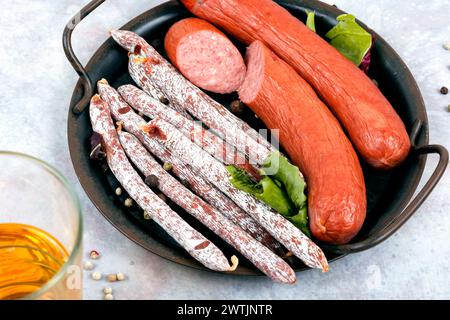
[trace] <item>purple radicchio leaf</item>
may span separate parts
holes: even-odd
[[[375,39],[374,35],[372,33],[372,42],[371,46],[361,62],[360,66],[358,67],[366,73],[364,74],[368,74],[371,61],[372,54],[371,54]]]

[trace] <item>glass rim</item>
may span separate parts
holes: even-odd
[[[81,206],[79,199],[73,187],[61,172],[53,166],[44,161],[33,156],[18,152],[12,151],[4,151],[0,150],[0,156],[14,156],[34,163],[41,167],[50,174],[60,181],[64,187],[68,192],[72,202],[76,210],[77,214],[78,230],[73,248],[69,254],[69,259],[63,264],[59,270],[50,280],[37,290],[21,298],[22,299],[29,300],[37,298],[46,292],[62,279],[70,266],[74,264],[76,257],[81,248],[83,229],[83,220]]]

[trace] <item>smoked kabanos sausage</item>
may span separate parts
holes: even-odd
[[[319,36],[308,28],[286,10],[271,0],[180,0],[193,14],[218,26],[248,45],[255,40],[260,40],[288,63],[306,80],[310,83],[324,100],[345,128],[355,146],[363,157],[372,165],[379,168],[392,168],[404,160],[410,151],[409,137],[402,121],[390,104],[372,81],[362,71]]]
[[[101,135],[102,139],[102,144],[106,151],[107,161],[111,170],[123,187],[136,202],[139,206],[151,214],[153,220],[157,223],[174,239],[196,259],[208,268],[218,271],[228,271],[232,270],[227,259],[218,248],[201,234],[190,226],[173,211],[156,195],[148,188],[131,165],[127,158],[125,153],[120,144],[107,104],[97,95],[92,98],[90,108],[90,117],[92,125],[94,131]]]
[[[279,257],[250,236],[246,232],[223,216],[218,210],[205,202],[186,188],[166,171],[161,166],[149,153],[142,145],[136,137],[126,132],[118,132],[119,139],[126,153],[139,170],[146,176],[155,175],[158,179],[158,188],[169,198],[193,216],[220,237],[240,252],[260,270],[275,281],[283,283],[295,283],[296,279],[295,273],[289,265]]]
[[[309,267],[314,268],[319,268],[326,272],[328,269],[327,259],[322,251],[317,245],[290,222],[265,204],[257,200],[249,194],[239,190],[231,185],[228,172],[224,166],[210,155],[193,143],[173,126],[161,119],[156,118],[148,123],[146,131],[148,135],[170,150],[174,154],[187,164],[189,164],[207,180],[227,195],[238,205],[263,226],[269,233]]]
[[[363,173],[356,154],[350,142],[345,135],[338,122],[306,81],[297,74],[295,70],[277,56],[260,41],[254,41],[247,50],[246,60],[248,68],[247,76],[239,92],[240,97],[264,122],[271,129],[279,128],[281,144],[290,156],[294,164],[298,165],[306,177],[308,188],[308,208],[310,220],[310,228],[314,236],[322,241],[334,243],[345,243],[355,236],[364,222],[366,211],[366,197]]]
[[[187,79],[200,88],[213,92],[224,94],[233,92],[237,90],[241,84],[245,76],[246,68],[241,54],[231,41],[222,32],[212,25],[204,20],[196,18],[187,18],[177,22],[171,26],[166,35],[164,43],[166,51],[170,60]]]
[[[142,131],[142,127],[146,126],[146,121],[132,110],[125,102],[115,89],[110,86],[105,80],[100,80],[97,86],[102,99],[107,102],[113,116],[115,120],[121,122],[122,126],[129,132],[136,136],[148,150],[162,161],[172,164],[172,171],[183,180],[187,181],[194,192],[195,192],[209,203],[217,208],[233,222],[238,225],[257,240],[275,252],[281,251],[281,245],[251,217],[240,209],[237,205],[222,193],[192,170],[190,166],[183,163],[180,159],[173,155],[165,148]]]

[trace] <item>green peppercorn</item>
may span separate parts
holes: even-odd
[[[170,171],[172,168],[173,167],[171,163],[165,162],[163,165],[163,169],[166,171]]]

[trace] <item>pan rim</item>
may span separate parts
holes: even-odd
[[[168,246],[164,245],[165,249],[154,247],[150,247],[148,243],[133,235],[128,233],[125,229],[123,225],[114,220],[107,212],[113,203],[110,204],[103,201],[96,195],[91,178],[87,176],[85,170],[80,164],[78,158],[84,155],[75,154],[76,146],[84,142],[74,139],[75,122],[78,117],[73,115],[71,110],[75,103],[79,94],[79,90],[82,86],[81,80],[78,80],[72,95],[70,105],[67,131],[70,157],[78,179],[83,189],[90,200],[96,208],[115,228],[132,241],[148,251],[156,255],[180,265],[199,270],[214,272],[208,269],[192,260],[171,254],[166,249],[172,250]],[[428,120],[424,101],[416,81],[407,66],[395,50],[381,37],[363,23],[359,21],[363,27],[372,32],[377,37],[378,45],[382,46],[383,52],[387,50],[404,71],[405,75],[404,80],[415,94],[417,117],[424,123],[422,139],[426,145],[429,141]],[[308,8],[317,10],[321,13],[326,14],[332,17],[344,13],[344,12],[332,6],[321,2],[310,0],[277,0],[278,3],[288,8],[293,8],[301,9]],[[150,19],[157,19],[161,11],[166,9],[174,5],[178,5],[176,1],[168,1],[142,13],[124,25],[121,29],[136,29]],[[413,172],[414,176],[408,190],[402,195],[403,200],[398,206],[398,210],[402,211],[410,201],[420,182],[425,169],[427,156],[418,157],[417,169]],[[86,69],[89,73],[95,66],[97,60],[107,52],[111,39],[109,37],[95,52],[86,65]],[[256,269],[246,269],[248,268],[228,274],[239,276],[259,276],[264,275]],[[137,223],[128,218],[128,222],[136,227],[143,233],[145,233]],[[328,261],[331,263],[345,256],[348,254],[341,254]],[[296,273],[310,269],[307,267],[295,268]]]

